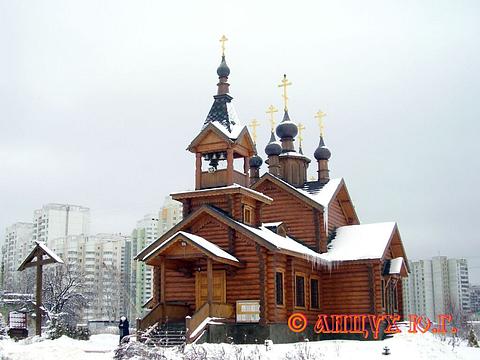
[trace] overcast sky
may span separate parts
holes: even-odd
[[[306,124],[304,152],[311,157],[319,139],[314,115],[320,108],[326,112],[326,141],[331,150],[331,176],[344,177],[362,222],[397,221],[410,260],[440,255],[468,258],[472,282],[480,283],[479,213],[478,209],[480,173],[479,161],[480,25],[480,2],[476,1],[204,1],[0,1],[0,229],[17,221],[32,221],[32,211],[49,202],[80,204],[91,208],[93,232],[115,232],[130,233],[136,221],[146,213],[158,210],[167,194],[194,187],[194,156],[184,150],[201,128],[216,92],[216,68],[220,61],[219,39],[224,32],[230,40],[226,44],[232,94],[237,112],[245,124],[255,117],[261,121],[258,144],[262,156],[269,132],[265,111],[270,103],[281,109],[281,89],[276,87],[285,72],[293,84],[289,89],[291,119]],[[312,163],[309,171],[313,175],[317,167]]]

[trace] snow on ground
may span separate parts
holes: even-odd
[[[0,340],[0,360],[55,360],[59,359],[66,360],[89,360],[112,359],[114,351],[118,344],[119,336],[110,334],[101,334],[99,335],[92,335],[89,341],[76,340],[63,336],[57,340],[40,339],[36,337],[15,342],[12,339]]]
[[[270,351],[266,351],[265,345],[238,345],[218,344],[188,345],[185,350],[185,355],[172,349],[167,350],[164,354],[167,359],[181,360],[186,359],[219,359],[223,360],[238,359],[294,360],[301,359],[323,359],[372,360],[376,359],[401,360],[410,359],[427,360],[480,360],[480,349],[467,347],[464,343],[453,348],[448,339],[444,341],[430,333],[424,334],[409,334],[404,327],[402,333],[383,341],[359,341],[337,340],[291,344],[274,344]],[[60,359],[73,360],[112,359],[114,350],[118,342],[118,335],[102,335],[93,335],[89,341],[79,341],[63,337],[54,341],[46,340],[38,342],[24,341],[16,343],[10,340],[0,340],[0,360],[53,360]],[[391,354],[387,357],[381,354],[385,346],[389,347]]]

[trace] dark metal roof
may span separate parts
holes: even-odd
[[[233,125],[235,125],[235,119],[233,119],[233,114],[229,113],[227,106],[227,103],[230,103],[233,97],[228,94],[223,94],[219,95],[214,95],[214,102],[210,110],[204,123],[204,126],[211,122],[217,122],[221,124],[230,132],[232,131]]]
[[[328,181],[307,181],[309,182],[305,182],[300,188],[305,191],[313,195],[314,195],[320,192],[320,191],[325,185]]]

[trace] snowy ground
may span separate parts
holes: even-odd
[[[266,359],[270,360],[283,359],[345,359],[352,360],[369,359],[392,359],[407,359],[476,360],[480,359],[480,349],[468,348],[464,343],[454,348],[446,341],[442,341],[431,334],[408,334],[406,331],[392,338],[381,341],[349,341],[341,340],[279,345],[274,345],[272,350],[266,351],[265,346],[245,345],[238,346],[225,344],[217,345],[210,344],[194,346],[188,346],[185,350],[185,355],[170,349],[165,352],[166,359],[182,360],[187,359],[219,359],[223,360],[236,359]],[[112,359],[114,350],[117,346],[118,336],[106,334],[92,336],[90,341],[83,341],[73,340],[65,337],[52,341],[48,340],[32,342],[27,340],[16,343],[10,340],[0,340],[0,360],[75,360]],[[381,354],[385,346],[390,347],[391,355],[387,357]],[[149,360],[154,358],[149,356]]]

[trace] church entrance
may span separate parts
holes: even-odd
[[[224,304],[226,301],[226,275],[225,270],[217,270],[213,272],[213,294],[212,299],[214,303],[220,303]],[[198,310],[207,300],[208,292],[207,275],[207,271],[201,271],[196,273],[195,285],[196,303],[196,309]]]

